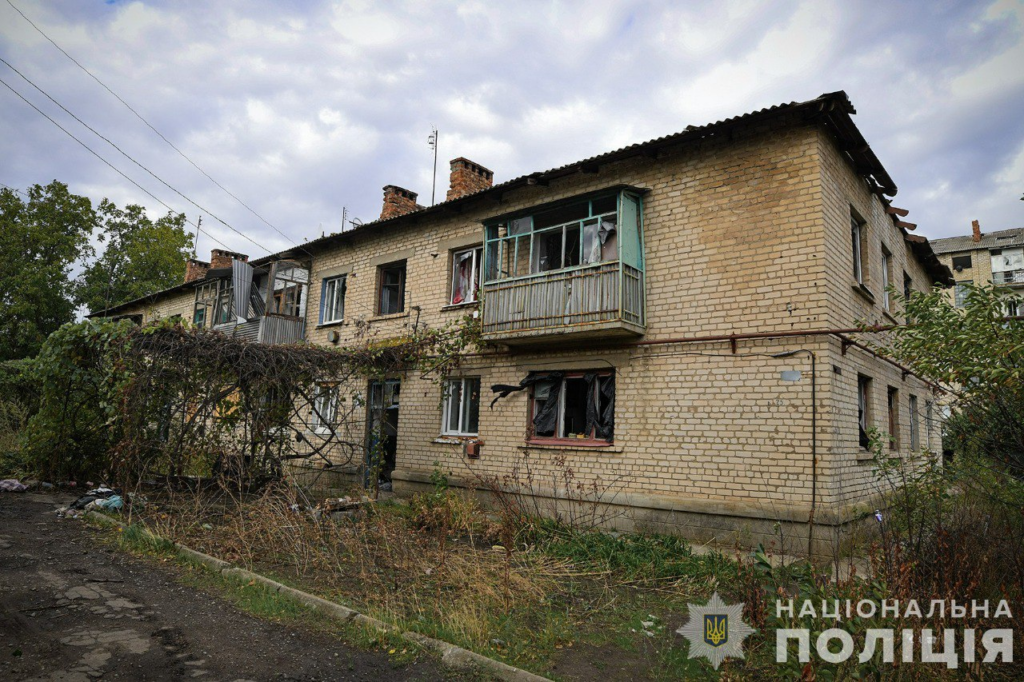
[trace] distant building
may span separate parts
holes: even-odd
[[[971,235],[932,240],[931,245],[940,262],[952,270],[956,284],[949,292],[956,306],[962,307],[966,293],[965,284],[973,283],[979,285],[991,283],[1015,290],[1018,295],[1024,294],[1024,227],[988,233],[981,233],[979,221],[973,220],[972,224],[973,230]],[[1015,315],[1024,313],[1016,299],[1010,298],[1007,302],[1007,315]]]

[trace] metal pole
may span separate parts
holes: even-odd
[[[433,144],[432,144],[434,152],[433,171],[432,191],[431,200],[431,205],[435,205],[436,181],[436,172],[437,162],[438,144],[439,132],[435,127],[433,130]]]
[[[816,356],[813,351],[807,350],[811,357],[812,379],[811,395],[812,407],[812,490],[811,505],[809,517],[808,542],[808,559],[812,554],[814,531],[814,524],[816,508],[817,476],[817,429],[816,374]]]

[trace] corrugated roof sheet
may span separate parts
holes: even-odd
[[[1015,228],[995,232],[983,233],[980,241],[975,242],[972,235],[960,236],[931,240],[933,250],[938,254],[942,254],[984,249],[1020,247],[1024,245],[1024,228]]]

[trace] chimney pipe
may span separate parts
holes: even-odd
[[[450,161],[450,187],[447,193],[446,200],[452,200],[490,188],[493,184],[493,172],[486,168],[464,157],[460,157]]]
[[[207,272],[211,267],[210,263],[197,260],[198,259],[189,259],[186,263],[186,270],[184,282],[187,283],[195,281],[204,278]]]
[[[973,242],[981,242],[982,234],[980,230],[980,224],[978,220],[972,220],[973,236]]]
[[[232,260],[239,260],[247,263],[248,256],[244,254],[218,249],[212,249],[211,256],[210,267],[214,269],[224,268],[228,268],[232,267]]]
[[[416,203],[418,194],[394,185],[388,185],[383,188],[384,194],[382,210],[380,216],[380,220],[384,220],[415,211],[423,208]]]

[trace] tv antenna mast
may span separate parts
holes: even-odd
[[[439,133],[437,127],[432,125],[432,131],[428,138],[428,144],[434,152],[432,189],[431,200],[431,205],[434,205],[435,201],[436,182],[437,152]]]

